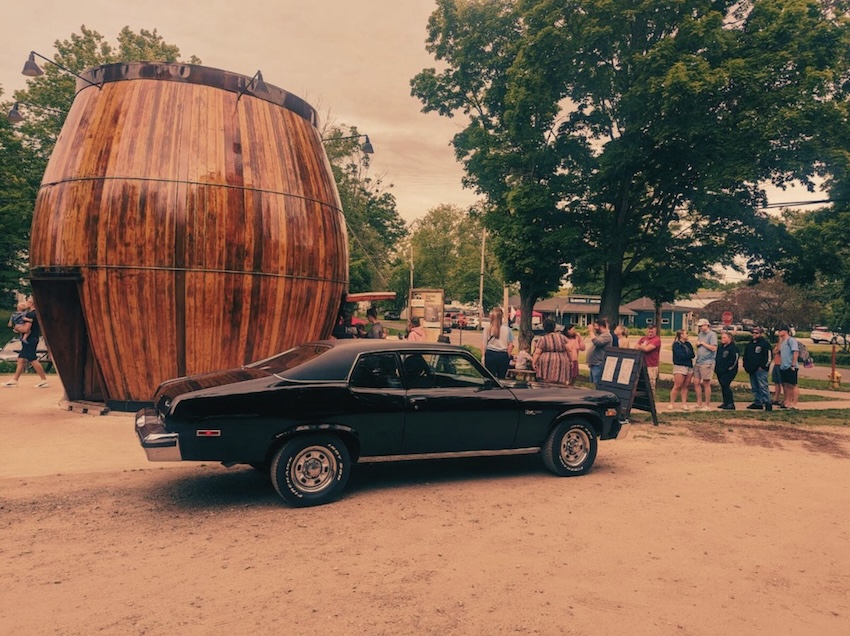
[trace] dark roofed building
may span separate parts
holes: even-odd
[[[573,324],[585,326],[599,316],[601,297],[593,295],[569,295],[549,298],[535,303],[534,310],[542,313],[544,318],[552,318],[560,325]],[[651,299],[645,297],[619,307],[619,322],[627,327],[645,328],[653,323],[655,318],[655,306]],[[676,330],[683,328],[692,330],[699,308],[684,304],[663,303],[661,309],[661,329]],[[508,303],[515,308],[519,308],[519,296],[511,296]]]

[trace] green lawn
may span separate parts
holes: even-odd
[[[837,409],[813,411],[775,409],[770,412],[740,409],[733,411],[728,411],[717,409],[710,411],[685,412],[681,411],[666,411],[662,409],[657,412],[659,424],[662,425],[685,421],[696,422],[706,422],[723,426],[732,426],[736,423],[759,422],[767,421],[780,425],[784,424],[814,426],[850,426],[850,411]],[[633,410],[630,419],[632,423],[652,425],[650,414],[645,412]]]
[[[824,390],[831,390],[845,392],[850,392],[850,369],[842,369],[842,376],[848,379],[848,382],[844,382],[838,389],[832,389],[828,380],[821,380],[801,377],[798,381],[798,386],[805,389]],[[744,383],[749,387],[749,376],[745,371],[741,371],[735,376],[735,381]],[[662,374],[672,374],[672,364],[668,363],[661,363],[658,368]],[[716,381],[712,384],[716,385]]]

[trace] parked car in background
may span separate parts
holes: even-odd
[[[384,313],[383,320],[401,320],[400,311],[396,310],[389,310]]]
[[[161,384],[154,397],[155,406],[138,412],[135,423],[137,438],[151,461],[218,461],[227,466],[245,463],[268,473],[277,492],[288,504],[300,507],[329,503],[342,494],[354,463],[457,457],[474,455],[539,454],[545,467],[560,477],[588,473],[596,458],[598,440],[616,439],[621,429],[619,398],[611,392],[499,382],[464,348],[447,344],[388,340],[348,339],[308,343],[244,367],[171,380]]]
[[[828,327],[822,326],[815,326],[810,334],[811,340],[815,343],[827,343],[834,344],[843,339],[837,334],[828,329]]]
[[[476,330],[481,330],[481,322],[480,318],[476,315],[470,315],[466,317],[466,322],[465,329]]]
[[[443,333],[451,333],[453,325],[453,319],[450,312],[445,312],[443,322]]]
[[[451,319],[453,327],[456,326],[456,322],[460,312],[461,311],[449,307],[445,309],[445,315]]]

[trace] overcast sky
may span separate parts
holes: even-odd
[[[182,59],[197,55],[204,65],[249,75],[261,70],[266,81],[304,98],[319,111],[321,120],[357,126],[359,131],[368,134],[375,148],[371,174],[392,184],[401,217],[410,222],[441,202],[468,206],[477,199],[473,193],[460,187],[462,172],[448,143],[463,122],[421,112],[421,103],[410,95],[410,79],[424,68],[436,65],[424,48],[427,20],[434,7],[434,0],[203,0],[42,0],[32,3],[7,0],[0,25],[0,82],[5,100],[10,98],[14,90],[25,88],[26,78],[20,73],[30,49],[52,58],[55,52],[54,42],[79,32],[83,24],[105,36],[114,46],[117,33],[126,25],[134,31],[156,29],[168,43],[179,45]]]
[[[424,49],[427,20],[434,8],[434,0],[132,0],[44,0],[29,2],[6,0],[0,25],[0,85],[7,100],[14,90],[24,88],[26,78],[19,73],[30,49],[53,58],[55,41],[79,32],[82,24],[103,34],[112,44],[121,28],[158,30],[167,43],[179,45],[183,59],[196,54],[205,65],[251,76],[260,68],[266,81],[302,97],[318,110],[323,121],[330,116],[336,123],[352,125],[369,135],[374,147],[372,175],[392,184],[402,218],[411,222],[441,202],[469,206],[477,197],[460,186],[462,171],[448,142],[463,124],[461,117],[452,120],[421,112],[421,103],[410,96],[409,80],[422,69],[436,64]],[[771,202],[811,200],[823,197],[800,190],[784,192],[770,190]]]

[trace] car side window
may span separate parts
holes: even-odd
[[[405,380],[409,388],[433,388],[435,385],[434,370],[422,354],[418,353],[404,355],[402,364],[404,371]]]
[[[402,387],[396,356],[391,353],[362,355],[351,374],[350,383],[351,387],[366,388],[379,388],[386,389]]]
[[[406,382],[410,388],[457,388],[470,387],[479,388],[485,385],[487,379],[475,365],[464,355],[452,353],[435,353],[423,354],[417,353],[404,356],[403,365]]]

